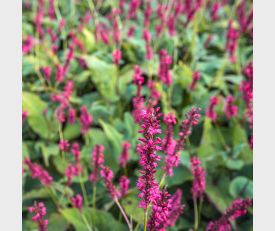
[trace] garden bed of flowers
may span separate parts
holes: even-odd
[[[24,231],[125,231],[203,230],[210,231],[252,231],[253,178],[253,19],[252,1],[248,0],[150,0],[23,0],[22,33],[22,138],[23,154],[22,185],[22,214]]]

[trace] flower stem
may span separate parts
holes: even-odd
[[[114,200],[117,205],[119,208],[128,226],[130,231],[134,230],[132,228],[132,224],[129,220],[124,210],[120,204],[117,198],[114,199]]]
[[[86,205],[88,205],[88,199],[87,192],[85,186],[83,182],[83,179],[80,175],[80,184],[82,192],[84,199],[85,206]]]
[[[87,227],[88,230],[91,231],[92,231],[92,229],[85,216],[81,211],[81,216],[84,222]]]
[[[148,210],[148,206],[144,212],[144,231],[148,230],[147,229],[147,224]]]
[[[96,209],[96,183],[93,183],[93,208]]]
[[[193,198],[194,206],[194,212],[195,218],[194,227],[194,231],[197,231],[198,229],[199,223],[198,212],[197,199],[195,198]]]

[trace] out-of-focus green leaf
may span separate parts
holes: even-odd
[[[239,176],[235,178],[231,181],[229,188],[229,191],[231,195],[235,198],[242,197],[247,197],[252,198],[253,196],[253,184],[251,180],[243,176]]]
[[[69,141],[80,136],[81,132],[81,126],[79,121],[77,121],[73,124],[67,124],[65,128],[64,129],[63,135],[65,140],[69,140]]]

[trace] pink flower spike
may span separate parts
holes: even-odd
[[[122,54],[120,50],[114,50],[113,55],[112,53],[113,57],[113,63],[118,66],[119,66],[121,60]]]
[[[196,157],[191,157],[190,161],[191,163],[191,169],[193,177],[193,182],[191,190],[192,195],[194,199],[200,198],[202,197],[205,190],[206,183],[205,180],[205,170],[201,167],[201,163],[199,159]]]
[[[46,213],[46,208],[43,202],[36,203],[36,201],[33,206],[29,207],[28,210],[30,213],[34,213],[34,217],[33,215],[32,220],[36,222],[38,226],[38,231],[47,231],[48,221],[48,220],[43,217],[45,217],[47,212]]]
[[[70,145],[68,141],[66,140],[60,140],[59,145],[59,149],[64,152],[68,151]]]
[[[75,195],[77,196],[71,198],[71,200],[73,207],[79,209],[81,211],[83,207],[83,199],[81,195],[79,194]]]
[[[27,111],[23,111],[22,114],[22,122],[23,124],[25,120],[28,116],[28,112]]]
[[[96,183],[98,181],[99,169],[103,166],[104,160],[104,156],[103,152],[104,150],[104,146],[97,144],[94,147],[92,155],[92,159],[91,163],[92,167],[92,173],[91,173],[89,178],[91,182]]]
[[[28,167],[31,175],[33,179],[39,179],[41,183],[42,184],[46,186],[50,186],[52,183],[53,179],[46,170],[42,168],[39,164],[33,163],[31,162],[29,158],[25,158],[27,159],[24,159],[24,165],[25,163]]]
[[[201,76],[200,72],[198,71],[194,71],[192,75],[192,80],[191,84],[189,88],[191,89],[189,90],[194,90],[198,81],[200,80]]]
[[[115,200],[116,199],[120,198],[120,193],[115,187],[112,182],[114,176],[112,171],[109,167],[103,166],[101,171],[100,172],[101,175],[104,181],[106,187],[109,193],[111,198]]]
[[[128,192],[130,180],[125,176],[121,176],[123,177],[120,177],[119,182],[120,191],[121,197],[124,197]]]
[[[73,108],[69,108],[68,113],[68,121],[70,124],[74,124],[76,120],[76,112]]]
[[[212,96],[210,99],[210,101],[209,105],[206,109],[206,116],[212,120],[212,121],[216,121],[217,118],[217,114],[214,109],[216,109],[214,108],[218,105],[219,101],[218,97],[216,96]]]
[[[80,113],[81,130],[82,134],[86,135],[92,123],[92,116],[89,114],[86,106],[82,106],[80,111],[81,115]]]
[[[50,81],[51,74],[52,70],[50,66],[44,66],[46,67],[41,67],[41,72],[42,72],[45,79],[49,81]]]
[[[234,97],[230,95],[226,98],[225,103],[224,112],[228,119],[229,119],[237,115],[238,113],[238,107],[234,105],[233,106],[234,98]]]
[[[128,153],[131,146],[132,145],[128,142],[124,142],[123,145],[123,147],[122,152],[120,156],[119,163],[121,167],[125,168],[128,160],[129,160],[129,153]]]
[[[172,60],[171,56],[168,55],[167,51],[163,50],[162,49],[159,53],[159,58],[160,62],[159,66],[158,75],[160,79],[163,83],[164,84],[169,85],[167,86],[171,85],[172,81],[172,76],[170,71],[169,70],[171,63],[172,65]]]

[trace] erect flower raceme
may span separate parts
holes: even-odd
[[[137,90],[136,95],[132,100],[133,104],[133,108],[132,115],[136,123],[139,123],[141,119],[141,113],[144,107],[144,99],[141,95],[142,86],[144,82],[144,78],[142,76],[142,72],[139,66],[135,66],[134,71],[133,79],[133,83],[137,86]]]
[[[36,201],[33,206],[29,207],[28,210],[30,213],[34,213],[34,216],[32,218],[33,221],[37,222],[38,226],[38,231],[47,231],[48,221],[48,220],[43,217],[45,217],[47,212],[46,213],[46,208],[43,202],[36,203]]]
[[[125,176],[121,176],[119,180],[120,194],[121,197],[124,197],[128,192],[130,180]]]
[[[225,103],[224,112],[228,119],[230,119],[232,117],[236,116],[238,113],[238,107],[234,105],[233,106],[234,98],[234,97],[230,95],[226,98]]]
[[[24,40],[23,38],[22,45],[22,51],[24,55],[29,53],[32,49],[34,45],[34,38],[32,36],[28,35]]]
[[[72,183],[72,181],[73,177],[78,175],[78,171],[75,165],[73,165],[70,163],[69,163],[66,168],[65,171],[65,175],[67,178],[67,185],[71,185]]]
[[[23,111],[22,114],[22,122],[23,124],[25,120],[28,116],[28,112],[27,111]]]
[[[117,49],[115,50],[114,50],[112,55],[113,57],[113,63],[118,66],[120,63],[120,62],[122,55],[121,50]]]
[[[81,211],[83,207],[83,199],[81,195],[79,194],[75,195],[77,196],[71,198],[71,200],[73,207],[79,209]]]
[[[239,34],[237,30],[233,28],[233,22],[234,21],[230,20],[228,26],[228,30],[226,36],[227,40],[226,45],[226,50],[227,50],[229,54],[229,58],[231,62],[231,63],[235,63],[236,59],[235,55],[235,51],[237,47],[237,43],[239,36]]]
[[[105,185],[105,186],[107,189],[111,198],[115,200],[119,198],[120,198],[121,194],[120,193],[113,184],[112,179],[113,181],[113,174],[112,170],[108,167],[104,166],[102,166],[100,173],[102,178],[103,178]]]
[[[200,80],[201,76],[200,72],[198,71],[194,71],[192,75],[192,81],[189,88],[191,89],[189,90],[194,90],[198,81]]]
[[[206,109],[206,116],[212,120],[212,121],[216,121],[217,117],[217,113],[215,111],[215,107],[218,105],[219,101],[218,97],[216,96],[211,96],[209,105]]]
[[[221,7],[221,3],[217,2],[216,2],[212,4],[211,11],[210,13],[212,21],[217,21],[218,19],[218,14]]]
[[[170,197],[170,205],[171,203],[170,209],[168,215],[167,226],[169,227],[173,227],[175,224],[180,215],[183,213],[185,205],[181,204],[182,192],[180,189],[176,189],[178,190]]]
[[[155,231],[166,230],[167,224],[169,217],[169,212],[171,209],[171,199],[169,199],[170,195],[165,188],[160,193],[160,197],[158,198],[156,202],[152,207],[152,213],[149,220],[147,225],[149,230],[151,231]]]
[[[41,67],[41,71],[43,75],[46,80],[50,81],[50,78],[52,70],[50,66],[43,66],[45,67]]]
[[[125,168],[128,160],[129,160],[129,150],[131,146],[132,145],[128,142],[125,142],[123,143],[122,152],[120,156],[119,163],[121,167]]]
[[[92,173],[91,173],[89,178],[91,182],[96,183],[98,181],[98,177],[100,169],[103,165],[104,161],[104,156],[103,152],[104,150],[104,146],[97,144],[94,147],[92,154],[92,159],[91,163],[92,167]]]
[[[205,170],[201,167],[201,163],[198,157],[193,156],[193,157],[190,158],[191,171],[193,176],[193,180],[192,185],[191,192],[194,199],[199,198],[201,198],[205,190],[206,183],[205,180]]]
[[[76,113],[75,109],[71,108],[69,108],[68,112],[68,116],[67,120],[68,118],[68,123],[73,124],[75,123],[76,119]]]
[[[39,179],[41,183],[42,184],[46,186],[50,186],[52,183],[53,179],[46,170],[42,168],[39,164],[35,163],[32,163],[28,157],[24,159],[24,163],[28,166],[30,173],[33,179]]]
[[[252,205],[252,200],[250,199],[235,199],[232,204],[226,211],[222,216],[221,218],[215,221],[211,221],[208,225],[206,231],[231,231],[231,227],[230,222],[247,213],[247,209]]]
[[[81,130],[82,134],[86,134],[88,131],[91,125],[93,120],[92,121],[92,117],[89,113],[86,106],[82,106],[80,110],[81,115],[80,113]]]
[[[141,168],[140,172],[141,174],[138,179],[137,183],[137,187],[140,192],[139,197],[141,200],[140,207],[146,210],[150,203],[155,204],[160,195],[159,186],[155,178],[156,169],[161,157],[157,155],[157,151],[161,150],[160,143],[161,145],[161,139],[156,135],[161,134],[161,130],[159,126],[159,119],[160,115],[158,112],[159,108],[155,109],[149,106],[142,112],[142,120],[141,129],[139,132],[143,134],[143,138],[140,138],[141,143],[137,145],[137,151],[140,155],[140,159],[139,163]]]
[[[59,149],[64,152],[68,151],[70,145],[68,141],[66,140],[60,140],[59,143]]]
[[[191,128],[196,125],[198,124],[200,118],[200,114],[199,114],[201,110],[200,108],[192,107],[190,111],[185,115],[185,119],[181,122],[181,125],[179,133],[179,137],[176,141],[176,144],[170,146],[170,149],[165,158],[165,164],[164,169],[166,174],[170,176],[173,176],[173,168],[178,166],[179,161],[179,157],[180,151],[184,149],[185,142],[187,138],[191,133]]]
[[[159,53],[159,58],[160,62],[159,66],[158,75],[163,84],[170,85],[171,85],[172,81],[172,77],[171,73],[169,69],[171,64],[172,64],[172,60],[171,56],[168,55],[167,51],[163,50],[162,49]]]

